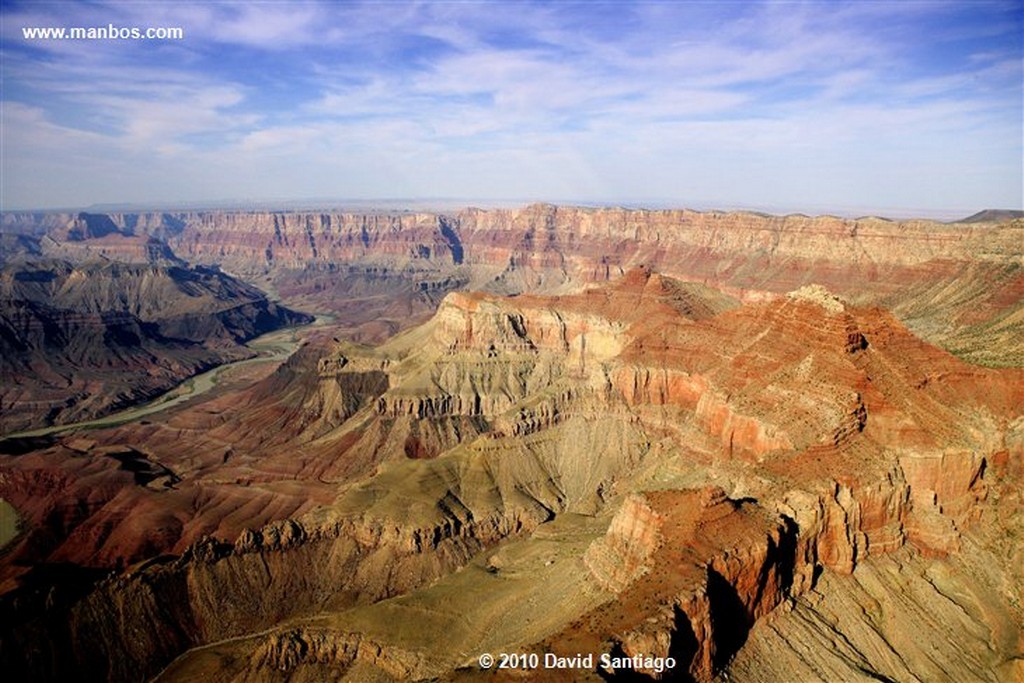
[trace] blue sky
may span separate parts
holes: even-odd
[[[2,209],[81,207],[99,203],[157,204],[325,199],[450,198],[471,202],[539,200],[902,215],[951,216],[984,208],[1022,208],[1022,41],[1024,2],[905,0],[901,2],[420,2],[318,3],[4,2],[2,9]],[[177,41],[27,41],[21,29],[38,26],[183,27],[185,38]]]

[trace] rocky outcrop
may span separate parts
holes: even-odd
[[[921,559],[947,550],[947,539],[934,540],[914,532],[918,503],[910,478],[898,467],[873,485],[852,488],[836,482],[830,491],[816,494],[804,490],[788,492],[773,512],[754,502],[730,501],[720,488],[688,492],[655,492],[626,499],[604,537],[591,544],[584,561],[601,585],[618,595],[618,600],[546,642],[551,647],[563,639],[580,644],[579,628],[595,627],[607,639],[604,655],[677,662],[673,671],[640,666],[607,673],[629,675],[634,671],[658,680],[690,679],[707,682],[722,672],[755,680],[771,679],[750,666],[771,656],[761,643],[784,638],[784,646],[804,660],[789,669],[776,663],[766,665],[775,677],[815,664],[809,650],[785,631],[796,617],[778,609],[795,603],[808,612],[801,619],[816,618],[819,602],[838,586],[862,586],[870,592],[899,590],[895,573],[875,584],[877,569],[898,573],[901,562],[915,568],[906,580],[923,593],[936,589],[941,603],[943,587],[931,587]],[[989,653],[978,659],[950,657],[938,666],[946,677],[974,672],[992,680],[999,679]],[[860,665],[836,650],[816,660],[837,659],[828,665],[837,677],[848,676],[839,660],[854,669],[884,671],[864,649],[858,653]],[[943,483],[962,497],[980,484],[959,480],[954,471]],[[835,619],[849,627],[860,641],[843,647],[870,647],[848,613]],[[904,663],[895,655],[900,671],[911,669],[935,671],[933,662]],[[921,610],[935,597],[916,603],[901,598],[901,610]],[[959,541],[954,521],[965,517],[947,513],[941,515]],[[743,649],[752,631],[759,640],[752,654]],[[876,605],[870,619],[877,622],[886,608]],[[843,609],[835,599],[825,598],[829,610]],[[898,633],[886,626],[884,638],[899,640]],[[823,636],[812,631],[803,637],[813,643]],[[954,634],[936,623],[936,629],[952,639]],[[794,628],[810,632],[812,623],[802,623]]]
[[[1020,678],[1020,614],[1017,596],[1021,578],[1019,570],[978,544],[971,543],[969,551],[942,559],[924,558],[908,548],[893,554],[869,558],[850,576],[824,574],[815,589],[756,625],[728,669],[729,680],[770,681],[782,678],[840,680],[1014,681]]]
[[[663,520],[643,496],[632,495],[625,500],[613,519],[605,536],[591,545],[584,557],[584,562],[588,569],[605,589],[616,593],[620,592],[647,569],[647,561],[658,545],[660,528]]]
[[[154,672],[187,647],[202,646],[169,670],[186,677],[209,651],[225,668],[257,677],[267,663],[286,667],[290,676],[342,675],[369,678],[383,673],[429,678],[458,672],[472,679],[466,651],[427,658],[422,640],[375,629],[372,634],[353,625],[377,625],[397,611],[442,641],[446,630],[485,625],[495,647],[570,656],[579,653],[672,657],[679,665],[669,674],[643,663],[600,674],[706,680],[727,673],[759,625],[814,592],[827,577],[856,577],[869,563],[904,551],[941,560],[969,543],[988,506],[1006,505],[1001,478],[1019,475],[1024,377],[1018,371],[972,367],[914,337],[891,313],[840,299],[819,287],[742,304],[721,293],[642,269],[631,271],[621,281],[564,296],[449,294],[434,319],[375,348],[333,341],[333,348],[309,344],[247,395],[248,407],[276,433],[251,451],[260,457],[224,451],[223,459],[146,455],[179,478],[161,495],[164,507],[184,498],[203,511],[196,519],[218,519],[213,537],[179,550],[180,556],[133,567],[39,616],[28,608],[3,621],[16,626],[4,635],[4,652],[49,631],[59,649],[105,653],[90,662],[124,678]],[[237,529],[231,517],[203,517],[214,491],[251,500],[263,494],[275,501],[298,488],[294,480],[325,497],[320,505],[249,530]],[[210,410],[171,424],[180,443],[223,444],[242,450],[247,423]],[[570,517],[606,520],[607,532],[553,550],[543,531]],[[473,595],[467,616],[452,615],[453,577],[494,577],[499,596]],[[44,459],[54,479],[88,501],[80,475],[57,454],[4,463],[12,472]],[[110,546],[99,531],[100,512],[83,506],[59,533],[81,534],[81,548]],[[522,577],[543,572],[579,590],[579,602],[566,597],[556,615],[544,610],[554,594]],[[140,624],[158,624],[176,635],[161,642],[149,634],[113,665],[103,659]],[[523,618],[506,627],[495,615],[522,605]],[[124,437],[160,432],[148,425],[118,432]],[[137,485],[139,500],[153,501],[158,492]],[[31,664],[42,677],[64,664]],[[168,613],[161,596],[174,596],[180,612]],[[514,538],[518,549],[493,548]]]
[[[892,308],[920,334],[976,360],[995,365],[1023,365],[1024,352],[1011,334],[1020,311],[1020,289],[1024,284],[1017,257],[1024,227],[1020,218],[998,224],[862,219],[669,210],[595,209],[534,205],[518,209],[469,209],[449,214],[398,212],[255,212],[225,211],[124,214],[4,214],[4,231],[39,234],[47,231],[53,244],[77,250],[104,241],[152,237],[167,243],[174,253],[192,263],[219,264],[256,281],[267,276],[285,296],[300,296],[330,308],[340,289],[323,283],[338,280],[338,271],[349,269],[359,282],[375,278],[420,289],[451,279],[500,293],[565,291],[583,283],[612,280],[642,263],[686,281],[708,283],[748,299],[789,292],[816,283],[857,303],[879,303]]]
[[[191,375],[215,365],[252,355],[243,342],[280,327],[307,322],[312,318],[270,302],[261,292],[215,269],[145,264],[102,264],[80,265],[51,261],[10,265],[0,272],[0,369],[8,380],[0,392],[0,427],[4,432],[93,418],[162,392]]]
[[[282,621],[330,607],[334,609],[374,601],[414,589],[462,565],[477,551],[517,530],[534,527],[542,519],[526,511],[514,518],[499,516],[478,520],[450,517],[433,527],[390,526],[386,520],[342,519],[307,527],[311,522],[285,521],[242,533],[232,546],[206,538],[188,548],[177,560],[161,559],[124,574],[103,580],[85,598],[61,610],[54,605],[46,612],[29,593],[0,603],[7,624],[20,623],[18,630],[4,629],[1,639],[5,670],[18,677],[62,678],[84,670],[97,679],[127,680],[153,676],[180,651],[197,644],[216,641],[267,628]],[[286,664],[296,652],[280,640],[262,655]],[[15,654],[44,640],[49,648],[27,662]],[[83,652],[78,660],[60,656],[61,652]],[[160,624],[159,630],[139,629],[145,624]]]
[[[384,674],[395,680],[420,680],[426,678],[430,669],[424,665],[423,657],[416,653],[401,652],[392,647],[386,649],[359,634],[341,634],[331,631],[304,629],[272,634],[266,638],[266,642],[253,658],[249,670],[251,676],[258,676],[260,672],[270,669],[280,672],[291,672],[301,667],[306,672],[322,667],[334,675],[341,673],[352,676],[361,666]]]

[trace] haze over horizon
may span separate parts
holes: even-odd
[[[560,201],[957,217],[985,208],[1024,209],[1022,44],[1024,4],[981,0],[977,2],[763,3],[252,3],[5,3],[0,13],[2,96],[0,210],[125,205],[204,204],[235,197],[287,203],[333,198],[487,201]],[[22,29],[33,27],[107,27],[181,27],[182,40],[28,40]]]

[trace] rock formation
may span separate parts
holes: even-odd
[[[190,376],[215,365],[253,355],[242,343],[277,328],[311,320],[310,316],[292,311],[269,301],[262,292],[215,269],[168,263],[91,262],[75,264],[65,261],[33,260],[7,264],[0,272],[0,371],[5,379],[0,394],[0,430],[4,433],[92,418],[158,394]]]
[[[816,282],[857,304],[879,304],[894,311],[917,334],[974,362],[1003,366],[1024,364],[1020,330],[1021,304],[1024,281],[1020,260],[1024,223],[1018,216],[1001,222],[893,221],[871,217],[858,219],[671,210],[592,209],[535,205],[519,209],[465,210],[448,214],[400,212],[353,213],[253,212],[224,211],[123,214],[4,214],[4,231],[41,235],[49,249],[74,249],[91,241],[156,238],[190,263],[217,264],[258,284],[275,287],[287,303],[317,310],[341,309],[342,316],[357,316],[357,326],[369,323],[363,316],[382,305],[373,293],[387,295],[389,334],[402,327],[395,307],[405,307],[406,317],[425,320],[445,291],[468,286],[497,293],[566,292],[583,283],[608,280],[642,264],[683,280],[711,284],[744,299],[780,295]],[[362,335],[379,340],[384,330],[369,328]],[[356,295],[358,307],[340,304]]]
[[[83,270],[88,314],[99,315],[130,291],[125,312],[169,338],[226,339],[234,328],[204,303],[251,292],[212,264],[336,316],[333,331],[313,334],[283,365],[240,370],[207,396],[130,425],[0,444],[0,496],[19,509],[24,529],[0,557],[0,666],[21,678],[291,680],[1013,680],[1022,660],[1021,489],[1024,448],[1024,372],[1019,333],[1022,223],[964,224],[535,206],[517,210],[352,214],[208,212],[4,217],[24,250],[65,258],[68,279]],[[482,654],[521,653],[587,665],[483,670]],[[191,318],[171,288],[158,313],[145,308],[172,272],[183,274],[203,315]],[[55,302],[68,287],[12,278],[11,291],[42,291]],[[83,265],[100,258],[147,259],[146,265]]]

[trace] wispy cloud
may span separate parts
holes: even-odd
[[[8,3],[1,12],[4,103],[3,208],[111,201],[166,201],[245,196],[505,196],[617,201],[656,198],[681,204],[724,199],[740,204],[913,206],[936,209],[1021,205],[1021,4],[980,1],[975,3],[819,2],[578,4],[572,3],[92,3],[86,4]],[[185,41],[24,41],[21,27],[108,25],[184,27]],[[88,183],[68,181],[84,170],[91,172]],[[957,178],[943,160],[953,163],[970,182]],[[900,184],[870,181],[874,173]],[[118,166],[134,169],[128,182]]]

